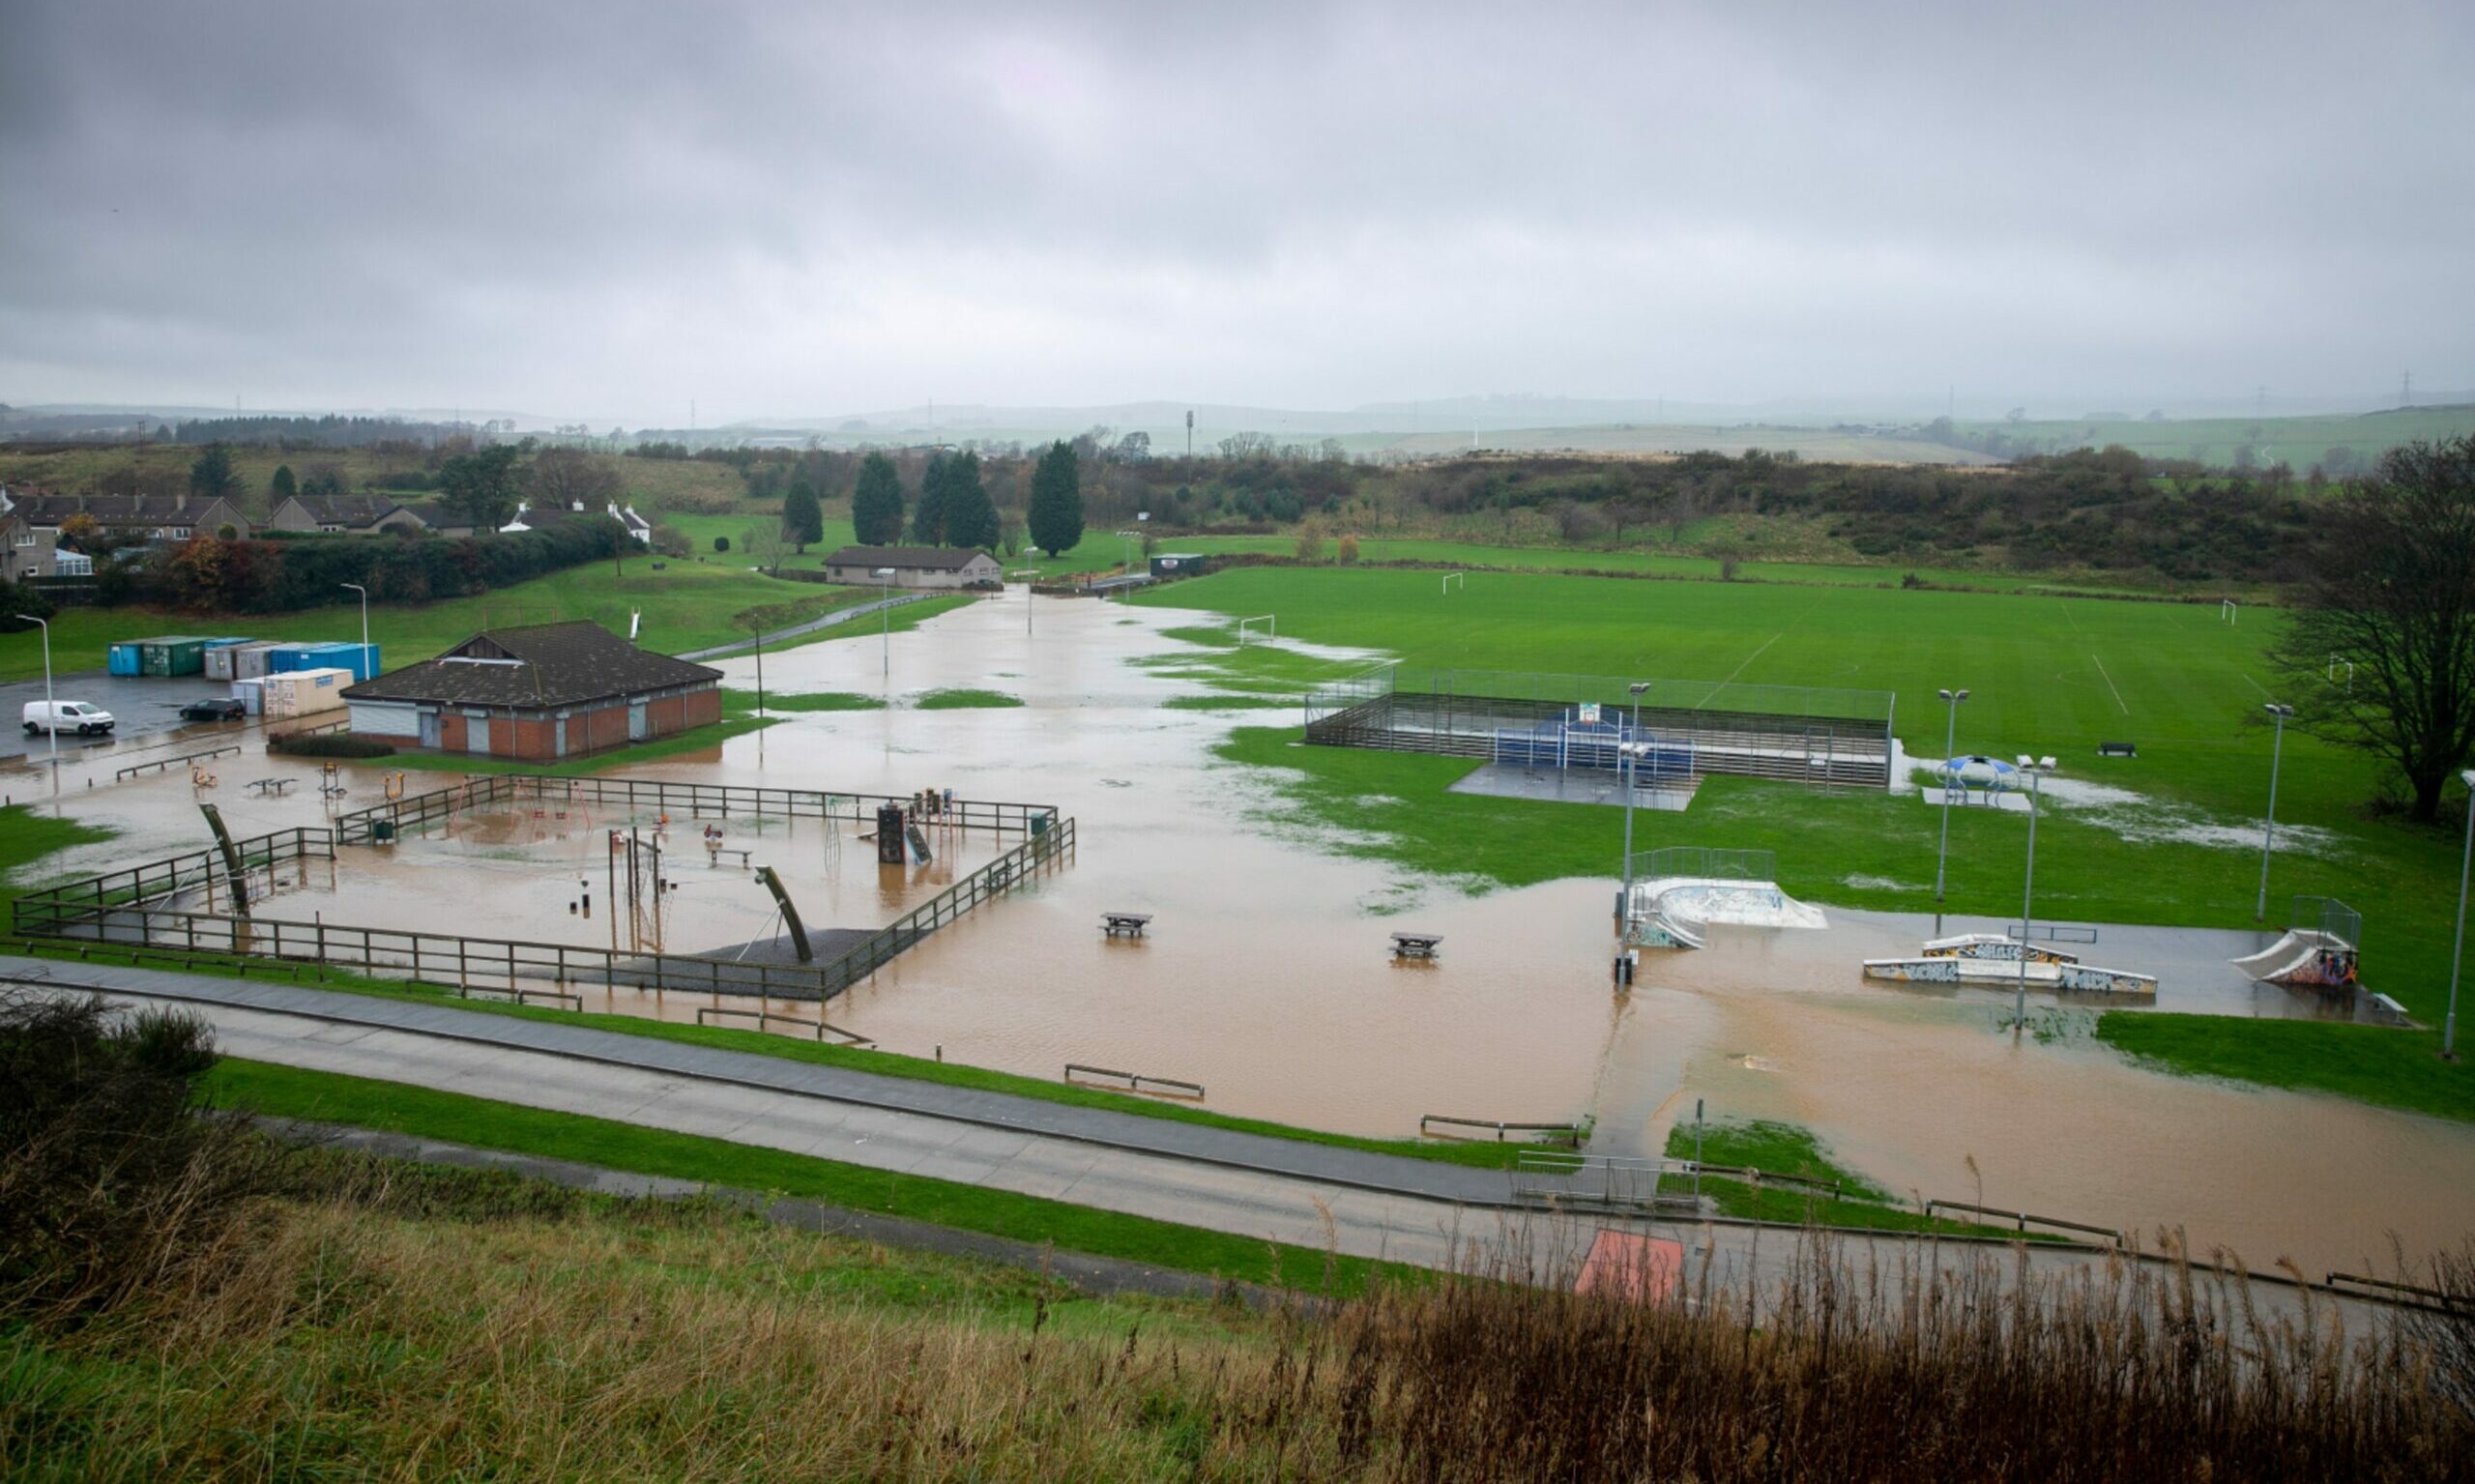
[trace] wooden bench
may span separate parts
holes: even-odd
[[[248,786],[263,796],[270,793],[280,795],[289,789],[296,780],[290,777],[278,776],[272,776],[251,780]]]
[[[2127,742],[2102,742],[2098,747],[2098,756],[2103,757],[2113,757],[2136,758],[2138,754],[2135,743]]]
[[[1140,938],[1145,936],[1148,923],[1152,919],[1150,914],[1111,912],[1103,915],[1104,935],[1113,939],[1121,937]]]
[[[1392,953],[1395,959],[1430,960],[1438,956],[1442,935],[1419,932],[1396,931],[1391,934]]]

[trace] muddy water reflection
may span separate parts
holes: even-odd
[[[1890,1187],[1973,1200],[1972,1154],[1987,1202],[2139,1229],[2175,1221],[2254,1260],[2350,1267],[2397,1229],[2416,1250],[2451,1239],[2470,1224],[2475,1130],[2324,1099],[2152,1075],[2084,1039],[2085,1013],[2063,1017],[2064,1038],[2017,1046],[1995,1031],[1999,996],[1932,996],[1865,984],[1853,969],[1885,926],[1806,935],[1721,932],[1709,951],[1654,958],[1627,1001],[1609,991],[1608,884],[1580,880],[1470,898],[1444,885],[1412,883],[1280,818],[1258,773],[1211,759],[1210,744],[1230,727],[1287,714],[1163,710],[1193,687],[1127,663],[1179,648],[1156,632],[1191,616],[1042,599],[1028,638],[1018,593],[893,636],[891,711],[799,713],[718,750],[636,770],[645,776],[898,794],[946,785],[971,798],[1054,802],[1077,818],[1081,851],[1071,866],[938,934],[830,1008],[830,1017],[901,1051],[1055,1078],[1068,1060],[1205,1083],[1213,1108],[1363,1133],[1409,1134],[1422,1113],[1531,1121],[1596,1114],[1601,1150],[1647,1153],[1699,1095],[1720,1116],[1786,1118],[1812,1125],[1851,1164]],[[357,878],[348,860],[330,919],[364,914],[499,937],[566,929],[566,902],[599,864],[600,818],[539,840],[521,818]],[[838,857],[805,825],[767,839],[812,925],[875,927],[938,881],[878,875],[866,844],[843,837]],[[69,800],[70,812],[125,827],[123,839],[78,854],[87,870],[204,844],[187,783],[159,781]],[[676,948],[743,941],[766,928],[772,904],[736,866],[714,871],[689,848],[670,941]],[[769,690],[879,690],[872,636],[767,655]],[[241,834],[323,818],[312,784],[286,800],[217,794]],[[1024,697],[1020,710],[913,712],[904,697],[942,686],[989,686]],[[1443,961],[1430,969],[1394,968],[1386,940],[1396,926],[1444,933]],[[591,1004],[688,1020],[704,999],[622,992]],[[1104,940],[1099,916],[1111,909],[1153,913],[1152,936],[1137,944]],[[936,869],[967,870],[1007,840],[970,838]],[[251,756],[247,775],[315,769]],[[752,685],[753,660],[725,661],[732,685]]]

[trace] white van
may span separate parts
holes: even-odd
[[[109,734],[116,724],[115,718],[107,712],[86,703],[70,702],[30,702],[23,707],[23,730],[31,736],[48,732],[74,731],[77,735]]]

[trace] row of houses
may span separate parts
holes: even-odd
[[[82,515],[107,536],[155,542],[178,542],[197,535],[230,533],[237,538],[275,533],[367,536],[398,531],[458,537],[478,534],[471,518],[435,501],[404,503],[377,493],[288,496],[262,521],[253,521],[230,499],[171,495],[63,495],[16,493],[0,486],[0,580],[91,574],[91,560],[73,549],[63,549],[59,535],[64,522]],[[614,518],[640,543],[651,544],[652,526],[630,507],[612,503],[599,512],[573,508],[520,506],[513,519],[497,529],[510,533],[542,529],[571,518]]]

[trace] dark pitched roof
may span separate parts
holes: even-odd
[[[449,508],[441,501],[400,502],[397,508],[411,514],[431,528],[471,528],[475,523],[468,513]]]
[[[975,549],[902,547],[877,547],[853,545],[839,549],[824,559],[827,566],[859,566],[947,570],[962,568],[983,554]]]
[[[398,508],[395,501],[384,497],[364,494],[339,495],[297,495],[292,497],[311,518],[322,524],[336,524],[350,527],[374,524]]]
[[[186,496],[110,495],[70,495],[48,494],[20,496],[16,502],[32,523],[52,528],[73,514],[85,513],[102,525],[195,525],[209,512],[220,507],[226,519],[245,521],[238,507],[220,498],[196,498]]]
[[[637,648],[589,620],[490,630],[474,636],[437,658],[385,674],[346,689],[346,700],[431,701],[453,704],[510,707],[562,707],[717,680],[721,671]]]

